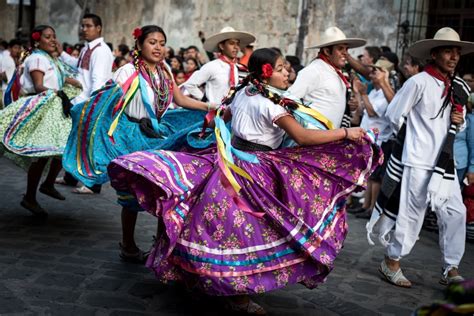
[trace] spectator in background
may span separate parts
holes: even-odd
[[[189,57],[185,60],[184,69],[185,67],[185,80],[189,79],[194,72],[200,69],[198,62],[195,58]]]
[[[183,70],[179,69],[172,69],[173,76],[175,80],[175,81],[178,86],[182,84],[186,81],[185,74],[185,72]]]
[[[0,39],[0,55],[7,50],[8,46],[8,42],[2,39],[1,41]]]
[[[184,69],[183,64],[183,60],[180,56],[176,55],[177,56],[172,57],[169,64],[172,70],[174,69],[183,71]]]
[[[115,57],[113,65],[113,72],[124,65],[128,63],[127,59],[121,56],[117,56],[119,57]]]
[[[203,56],[200,54],[199,50],[196,46],[192,45],[186,49],[186,56],[184,59],[192,58],[196,60],[198,68],[200,68],[204,63],[205,65],[205,60]]]
[[[422,71],[423,71],[424,67],[424,63],[420,60],[407,54],[405,60],[402,67],[403,73],[406,79],[410,78],[412,76],[417,74]]]
[[[385,60],[391,62],[394,66],[390,68],[388,76],[390,84],[393,90],[396,92],[400,89],[401,85],[400,80],[399,65],[399,61],[398,57],[395,53],[391,52],[383,52],[379,59],[380,60]]]
[[[253,42],[246,46],[243,51],[243,56],[239,59],[239,63],[247,67],[249,59],[252,54],[254,50],[255,42]]]
[[[77,47],[72,47],[70,51],[70,55],[75,58],[79,58],[80,53],[80,49]],[[66,51],[67,53],[67,50]]]
[[[362,56],[362,63],[366,65],[374,65],[380,57],[382,55],[382,51],[378,47],[372,46],[366,46],[364,50]]]
[[[170,64],[170,60],[175,56],[174,49],[172,47],[168,46],[165,49],[165,57],[166,63]]]
[[[19,61],[20,54],[21,50],[21,42],[15,39],[8,42],[8,47],[2,55],[4,55],[0,59],[0,109],[3,108],[3,95],[8,85],[14,74]]]

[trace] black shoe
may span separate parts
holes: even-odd
[[[53,187],[49,187],[44,185],[41,185],[39,189],[40,192],[53,198],[60,200],[65,200],[66,198],[58,191]]]
[[[358,207],[360,208],[352,208],[347,210],[348,213],[353,214],[357,214],[362,213],[367,211],[367,209],[362,207]]]
[[[21,206],[28,210],[36,216],[41,217],[47,217],[48,215],[48,214],[38,203],[34,204],[28,201],[23,198],[23,199],[20,204],[21,204]]]
[[[355,215],[357,219],[358,218],[365,219],[370,219],[372,214],[372,210],[367,209],[365,212],[362,212]]]

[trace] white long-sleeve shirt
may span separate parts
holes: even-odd
[[[368,94],[368,98],[376,115],[371,117],[370,117],[366,109],[364,109],[363,117],[360,126],[366,130],[371,128],[375,128],[379,130],[379,136],[377,140],[377,144],[379,145],[383,142],[387,141],[391,136],[392,134],[389,124],[384,116],[388,106],[388,102],[384,94],[382,89],[378,89],[375,88]]]
[[[342,80],[333,68],[321,59],[316,59],[299,72],[295,82],[288,90],[291,95],[297,98],[301,98],[313,108],[318,111],[331,120],[335,129],[340,127],[346,106],[346,86]]]
[[[199,70],[194,72],[188,80],[182,85],[192,97],[201,100],[204,95],[199,87],[204,84],[206,84],[205,89],[206,96],[209,102],[220,104],[223,98],[228,94],[230,87],[230,65],[219,59],[216,59],[202,66]],[[238,84],[238,69],[236,65],[234,71],[235,83]]]
[[[16,68],[16,65],[14,60],[10,55],[9,51],[7,50],[8,53],[2,53],[2,58],[0,58],[0,73],[5,72],[8,81],[0,83],[0,87],[3,91],[7,88],[8,84],[13,76],[14,73]]]
[[[408,79],[397,93],[388,107],[385,116],[389,122],[392,129],[396,134],[401,127],[406,117],[407,119],[406,134],[402,158],[402,163],[407,166],[428,170],[433,170],[437,162],[441,150],[448,133],[448,129],[451,123],[450,117],[451,111],[451,106],[447,107],[442,115],[437,116],[446,97],[441,98],[445,87],[444,83],[425,72],[422,72]]]
[[[86,44],[82,50],[78,59],[71,56],[65,52],[62,52],[60,57],[63,61],[72,66],[78,68],[78,79],[82,85],[82,93],[72,101],[74,104],[82,102],[88,99],[92,93],[94,91],[102,87],[106,81],[112,78],[112,67],[114,58],[110,49],[102,37],[100,37]],[[81,60],[88,49],[93,50],[90,59],[89,69],[80,68],[78,63]]]

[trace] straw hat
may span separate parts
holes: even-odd
[[[206,39],[203,45],[204,49],[209,52],[213,52],[219,50],[218,44],[225,40],[232,39],[236,39],[240,40],[240,48],[243,49],[248,45],[256,40],[255,36],[249,33],[245,32],[235,31],[235,29],[229,26],[225,26],[219,33],[213,35]]]
[[[421,59],[427,59],[431,57],[430,52],[433,48],[443,46],[457,46],[461,47],[461,55],[469,53],[474,52],[474,43],[465,41],[461,41],[458,33],[450,27],[445,27],[438,30],[435,35],[433,39],[426,39],[415,42],[412,46],[409,47],[409,54],[414,57]]]
[[[391,62],[391,61],[383,59],[379,59],[375,64],[365,65],[363,66],[377,68],[382,70],[390,72],[393,70],[394,70],[394,63]]]
[[[347,38],[345,34],[337,27],[330,27],[325,30],[321,36],[320,40],[320,44],[315,46],[307,47],[307,49],[321,48],[339,44],[347,44],[349,48],[353,48],[363,46],[366,44],[366,40],[358,38]]]

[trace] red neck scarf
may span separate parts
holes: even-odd
[[[450,76],[445,76],[440,73],[433,65],[429,64],[424,67],[424,71],[426,72],[433,77],[443,82],[445,86],[441,98],[444,98],[448,93],[449,89],[451,85],[451,81],[449,77]]]
[[[344,83],[347,89],[350,89],[351,86],[348,80],[344,75],[341,70],[337,67],[328,59],[326,55],[325,55],[321,52],[319,52],[317,57],[325,62],[333,68]]]
[[[229,79],[230,87],[235,87],[236,84],[235,79],[235,71],[236,59],[232,60],[221,54],[219,57],[220,60],[230,65],[230,77]]]

